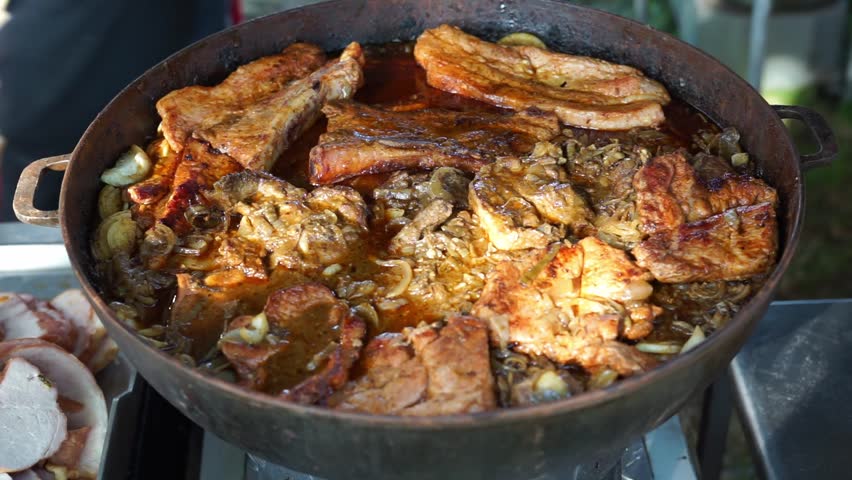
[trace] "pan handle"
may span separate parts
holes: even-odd
[[[814,110],[806,107],[796,106],[772,105],[781,119],[795,119],[806,125],[819,147],[816,152],[799,156],[803,170],[808,170],[812,168],[830,165],[839,152],[836,138],[831,128],[822,116]]]
[[[66,154],[33,161],[23,170],[19,178],[13,202],[13,210],[20,221],[28,224],[53,227],[59,227],[59,210],[39,210],[34,205],[34,196],[42,176],[42,172],[47,169],[58,171],[65,171],[71,158],[71,154]]]

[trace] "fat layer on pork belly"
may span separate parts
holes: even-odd
[[[650,357],[618,339],[640,340],[653,330],[653,319],[663,311],[648,301],[652,291],[650,274],[633,263],[623,251],[609,246],[594,237],[586,237],[575,245],[555,244],[546,249],[532,250],[523,260],[499,263],[488,276],[481,297],[472,310],[472,314],[489,322],[492,343],[502,347],[513,345],[515,350],[534,355],[543,355],[560,364],[577,364],[592,372],[611,369],[626,377],[644,371],[656,362]]]
[[[322,109],[329,120],[328,128],[310,154],[310,181],[315,184],[333,183],[358,175],[406,169],[428,169],[447,166],[473,173],[496,157],[528,153],[538,141],[550,140],[559,133],[558,121],[552,113],[545,113],[535,109],[517,113],[462,112],[439,109],[427,109],[401,112],[349,102],[331,102]]]
[[[605,130],[625,130],[636,127],[658,125],[664,121],[662,106],[671,100],[664,87],[631,67],[615,64],[598,59],[557,53],[531,46],[505,46],[487,42],[465,33],[457,27],[442,25],[426,31],[418,38],[414,51],[417,62],[426,70],[428,83],[435,88],[469,97],[498,106],[521,110],[532,107],[554,112],[563,123],[587,128]]]
[[[341,393],[333,401],[339,409],[363,411],[371,413],[422,416],[473,413],[496,408],[495,386],[490,367],[486,324],[479,319],[466,316],[451,316],[444,325],[422,325],[403,334],[387,333],[374,338],[365,348],[362,361],[365,372],[361,377],[349,382]]]
[[[206,129],[243,115],[255,103],[263,98],[284,88],[291,82],[306,76],[323,65],[326,60],[324,52],[317,46],[304,43],[297,43],[287,47],[279,54],[263,57],[239,67],[217,86],[191,86],[176,90],[168,94],[157,102],[156,107],[162,119],[162,131],[172,150],[180,151],[194,131]]]

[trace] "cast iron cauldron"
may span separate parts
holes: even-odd
[[[679,409],[690,395],[703,389],[723,371],[763,314],[794,253],[801,227],[804,199],[801,170],[830,162],[837,150],[834,138],[821,116],[801,107],[771,107],[747,83],[711,57],[670,36],[625,18],[552,0],[496,1],[337,0],[261,18],[207,37],[158,64],[124,89],[94,120],[71,155],[39,160],[30,165],[21,177],[15,205],[20,220],[30,223],[61,226],[70,260],[85,291],[121,350],[155,389],[192,420],[226,440],[290,468],[331,478],[566,478],[577,464],[600,458],[660,424]],[[278,51],[295,40],[313,42],[332,52],[350,42],[381,43],[399,39],[408,40],[443,22],[492,40],[515,30],[539,34],[553,50],[599,57],[637,67],[666,85],[669,91],[723,126],[735,126],[742,134],[742,144],[757,162],[762,176],[780,192],[781,251],[778,263],[765,285],[731,322],[691,352],[645,374],[619,382],[606,389],[535,407],[435,418],[403,418],[345,413],[322,408],[286,403],[201,374],[143,342],[109,310],[92,273],[89,237],[97,222],[96,206],[100,176],[131,143],[141,144],[153,135],[159,120],[153,104],[171,90],[193,84],[214,84],[239,65]],[[42,169],[67,167],[58,211],[38,211],[32,205],[32,196]],[[798,154],[780,118],[793,118],[805,122],[822,146],[816,154],[803,156]]]

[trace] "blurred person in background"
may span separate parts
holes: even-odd
[[[71,152],[87,126],[101,109],[126,85],[156,63],[192,42],[221,29],[233,21],[236,2],[221,0],[0,0],[0,136],[5,137],[5,153],[0,139],[0,221],[13,221],[12,198],[21,169],[36,159]],[[38,207],[47,209],[57,208],[60,178],[51,178],[52,182],[39,192]]]

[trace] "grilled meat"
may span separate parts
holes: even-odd
[[[560,164],[565,162],[558,148],[548,143],[540,143],[529,157],[525,159],[510,157],[485,166],[479,171],[470,186],[469,201],[473,211],[477,215],[491,242],[498,249],[507,250],[541,248],[564,237],[567,229],[579,235],[591,233],[593,216],[584,199],[573,188],[569,182],[567,174]]]
[[[695,222],[683,224],[673,229],[656,232],[632,250],[639,265],[650,270],[657,280],[668,283],[725,280],[741,280],[769,272],[774,263],[778,247],[775,211],[771,203],[763,203],[753,206],[737,207]]]
[[[694,169],[681,152],[652,157],[634,176],[633,185],[636,191],[636,207],[641,230],[648,234],[675,228],[687,222],[694,222],[735,207],[752,205],[767,202],[774,206],[778,204],[776,191],[757,178],[729,174],[714,180],[708,186],[700,181]]]
[[[155,204],[170,192],[174,179],[176,170],[180,161],[180,150],[172,150],[164,138],[159,138],[151,143],[146,150],[149,158],[156,159],[150,177],[127,188],[129,198],[136,204],[147,205]]]
[[[428,169],[444,166],[450,166],[469,172],[475,172],[482,166],[501,156],[527,154],[537,142],[549,140],[559,133],[558,121],[554,115],[534,110],[511,114],[495,114],[480,112],[460,112],[437,109],[431,109],[400,112],[348,102],[334,102],[326,105],[322,110],[329,119],[328,128],[310,154],[310,179],[313,184],[334,183],[357,175],[385,172],[409,168]]]
[[[487,328],[483,322],[473,317],[454,316],[448,319],[445,326],[423,325],[406,333],[406,338],[411,344],[407,346],[401,334],[388,334],[377,337],[365,349],[364,376],[348,384],[337,408],[375,413],[422,416],[473,413],[496,408],[496,402],[494,382],[489,363]]]
[[[661,105],[667,104],[670,98],[663,86],[647,78],[637,69],[592,58],[556,53],[530,46],[503,46],[487,42],[467,34],[455,27],[443,25],[426,31],[418,38],[414,51],[418,63],[426,70],[428,83],[433,87],[499,106],[520,110],[532,107],[554,112],[563,123],[587,128],[605,130],[626,130],[634,127],[659,125],[664,119]]]
[[[162,119],[162,131],[173,151],[180,151],[193,132],[210,128],[216,125],[229,122],[244,115],[255,103],[287,86],[290,82],[304,77],[322,66],[326,59],[323,51],[315,45],[303,43],[297,43],[287,47],[279,54],[264,57],[239,67],[218,85],[210,87],[200,86],[192,86],[173,91],[158,101],[156,107]]]
[[[230,156],[248,170],[269,170],[282,152],[320,117],[322,107],[327,101],[350,98],[363,83],[363,74],[361,68],[364,62],[363,53],[359,44],[351,43],[342,53],[339,59],[330,62],[306,77],[295,81],[280,90],[249,104],[236,115],[232,115],[217,124],[195,130],[192,135],[208,142],[219,151]]]
[[[662,310],[646,302],[652,291],[648,273],[632,264],[624,252],[609,246],[594,237],[586,237],[575,246],[555,244],[548,250],[536,249],[520,261],[501,263],[490,273],[480,299],[474,306],[472,314],[489,322],[492,343],[502,347],[515,344],[515,350],[533,355],[543,355],[560,364],[577,364],[592,372],[607,368],[627,376],[643,371],[653,364],[653,360],[629,345],[619,342],[619,338],[639,339],[651,332],[653,318]]]
[[[229,333],[252,328],[253,317],[243,316],[234,320],[223,338],[222,351],[235,367],[238,374],[244,383],[252,388],[282,395],[286,399],[302,403],[316,403],[322,401],[347,382],[350,367],[357,360],[365,330],[365,323],[349,312],[348,306],[336,298],[328,288],[318,284],[306,284],[278,291],[270,295],[262,314],[268,326],[268,334],[258,333],[256,327],[246,335],[264,335],[256,341],[247,344],[242,338],[230,339]]]

